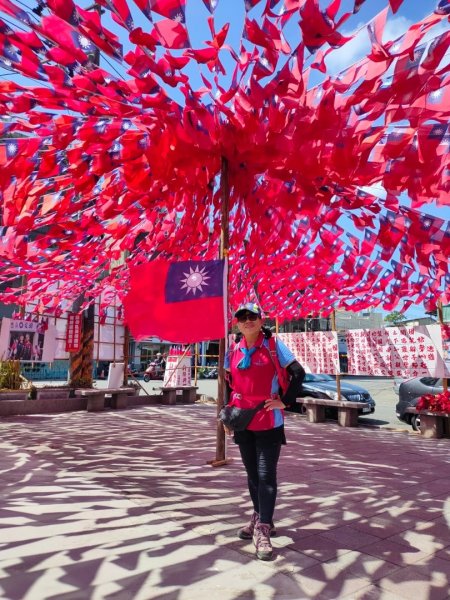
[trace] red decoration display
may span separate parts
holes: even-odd
[[[228,165],[230,252],[229,296],[231,307],[251,298],[255,289],[266,314],[281,320],[329,312],[335,307],[356,311],[375,305],[389,311],[416,303],[432,309],[440,297],[449,303],[450,224],[447,218],[434,216],[427,205],[450,205],[449,147],[450,75],[444,56],[449,44],[448,8],[442,4],[394,39],[386,40],[391,12],[419,6],[416,0],[385,0],[383,10],[374,15],[373,3],[356,0],[342,13],[339,1],[293,0],[279,6],[272,0],[242,0],[244,10],[230,12],[230,19],[243,18],[240,28],[216,22],[216,0],[204,0],[191,12],[190,0],[101,0],[102,15],[71,0],[43,2],[30,11],[22,1],[0,0],[0,79],[0,302],[24,304],[38,298],[40,311],[57,314],[63,300],[70,302],[85,293],[85,307],[106,288],[121,302],[129,288],[129,269],[157,257],[169,261],[217,259],[220,243],[222,199],[220,181],[224,158]],[[331,68],[332,58],[358,36],[366,40],[369,51],[339,74]],[[370,18],[352,34],[351,19],[363,5]],[[199,44],[198,31],[210,31],[210,38]],[[111,263],[127,256],[125,263],[110,269]],[[9,282],[21,279],[23,286],[10,288]],[[203,13],[205,28],[198,27]]]

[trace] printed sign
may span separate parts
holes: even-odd
[[[428,375],[434,377],[441,377],[449,374],[445,364],[443,342],[443,338],[440,325],[397,328],[395,327],[376,330],[351,330],[347,332],[348,362],[348,374],[361,375],[395,376],[406,378]]]
[[[338,340],[337,332],[330,331],[326,332],[309,332],[281,333],[276,335],[280,340],[284,342],[293,353],[298,361],[304,368],[306,372],[321,374],[336,374],[340,373],[339,361]]]
[[[191,386],[191,351],[189,350],[184,354],[184,350],[177,347],[172,347],[167,358],[163,384],[164,387],[172,387]]]
[[[5,359],[35,362],[49,362],[54,360],[56,345],[56,331],[54,326],[48,324],[47,320],[39,320],[15,319],[3,318],[0,333],[0,356]]]

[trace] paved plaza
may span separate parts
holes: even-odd
[[[228,453],[231,463],[217,469],[205,464],[215,455],[215,407],[199,404],[189,406],[156,406],[117,411],[14,417],[0,421],[0,529],[0,598],[10,600],[256,600],[347,599],[362,600],[446,600],[450,598],[450,440],[423,440],[416,434],[365,428],[343,429],[332,423],[310,424],[298,415],[287,415],[288,444],[283,450],[279,472],[279,498],[275,517],[279,533],[274,539],[275,557],[270,563],[255,560],[252,544],[238,539],[235,532],[250,513],[246,484],[236,447],[230,443]]]

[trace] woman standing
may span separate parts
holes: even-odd
[[[253,539],[257,557],[262,560],[271,560],[273,552],[270,537],[275,534],[273,518],[277,492],[277,466],[282,445],[286,443],[283,410],[294,403],[301,387],[305,372],[292,353],[280,340],[272,338],[271,331],[263,327],[262,315],[259,306],[253,303],[247,303],[240,306],[235,313],[239,333],[234,344],[228,352],[225,361],[225,368],[228,373],[229,400],[228,404],[242,408],[254,408],[265,399],[265,406],[256,413],[245,431],[234,432],[234,442],[238,444],[242,460],[247,473],[248,486],[254,510],[249,524],[238,531],[238,536],[242,539]],[[284,385],[281,398],[280,387]],[[233,433],[225,428],[228,435]]]

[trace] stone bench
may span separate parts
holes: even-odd
[[[422,437],[430,439],[439,439],[443,437],[450,438],[450,416],[448,413],[424,411],[419,411],[414,407],[407,407],[406,412],[410,414],[415,414],[420,416],[420,430]]]
[[[111,408],[116,409],[124,409],[128,407],[128,398],[135,395],[135,389],[131,387],[125,387],[123,388],[111,388],[105,389],[105,397],[111,399]]]
[[[174,387],[161,387],[162,395],[162,404],[166,404],[173,405],[177,403],[177,399],[181,403],[195,403],[197,391],[198,387],[194,386],[178,386]]]
[[[105,396],[106,390],[92,389],[75,389],[75,396],[78,397],[86,398],[87,402],[87,411],[91,412],[95,412],[104,410],[105,406]]]
[[[354,427],[358,425],[358,419],[359,411],[370,406],[368,403],[345,401],[340,401],[322,398],[303,397],[296,400],[306,407],[306,415],[308,422],[315,423],[325,422],[325,408],[330,407],[337,408],[338,412],[338,424],[343,427]]]
[[[110,400],[112,409],[119,409],[128,408],[128,396],[134,396],[135,392],[134,388],[128,387],[123,388],[88,389],[79,389],[75,390],[75,396],[82,397],[87,399],[87,410],[90,412],[94,412],[104,410],[106,397]]]

